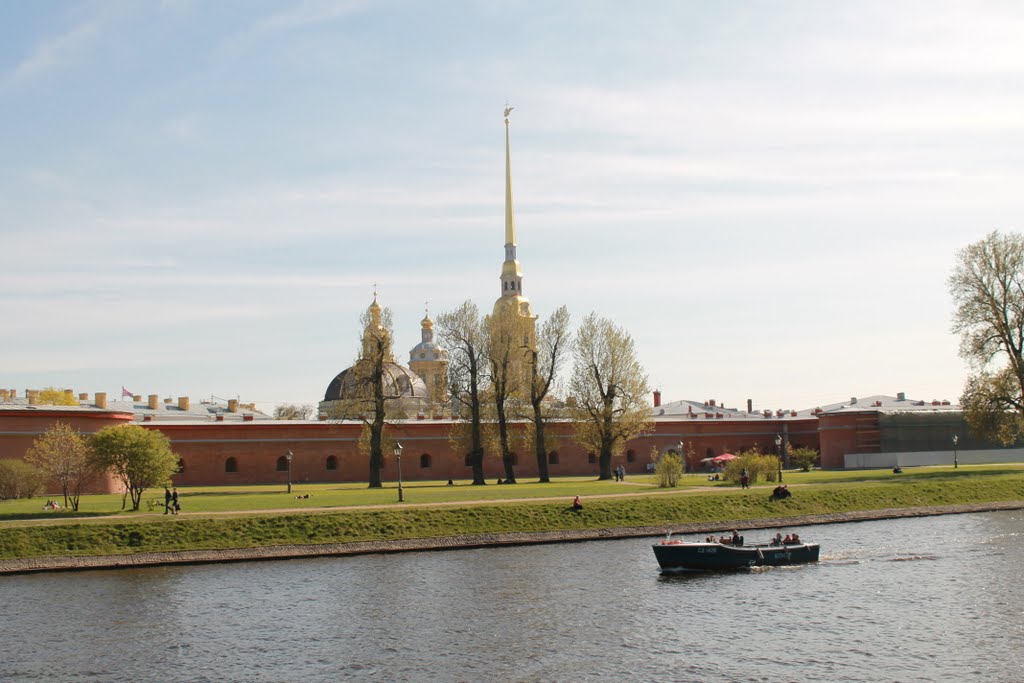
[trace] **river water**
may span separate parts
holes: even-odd
[[[730,681],[1024,681],[1024,512],[999,512],[800,528],[801,537],[822,543],[820,564],[720,574],[660,575],[647,538],[525,547],[0,577],[0,681]],[[772,535],[774,530],[746,532],[747,543]]]

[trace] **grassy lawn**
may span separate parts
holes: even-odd
[[[292,493],[288,494],[283,485],[200,487],[180,487],[179,491],[184,513],[225,513],[300,509],[314,511],[337,507],[397,505],[397,485],[389,481],[383,489],[370,489],[363,483],[339,484],[294,484]],[[403,483],[405,502],[409,504],[446,504],[470,501],[497,501],[513,499],[556,498],[571,500],[576,494],[585,498],[594,496],[663,494],[670,490],[659,488],[651,475],[628,476],[626,482],[599,481],[591,477],[562,477],[545,484],[525,479],[515,485],[472,486],[468,480],[456,481],[454,486],[447,486],[445,481]],[[906,468],[903,474],[893,475],[889,470],[785,472],[783,481],[790,486],[865,483],[872,482],[896,484],[934,480],[953,481],[969,477],[988,477],[1003,474],[1024,474],[1024,465],[999,465],[970,466]],[[0,522],[43,520],[62,522],[74,518],[101,518],[113,515],[150,515],[163,513],[163,489],[151,489],[144,494],[139,512],[122,511],[119,494],[83,496],[78,514],[69,510],[43,511],[46,498],[0,501]],[[736,488],[731,482],[709,482],[706,475],[684,475],[678,491],[697,490],[724,492]],[[751,491],[774,488],[775,482],[757,482]]]
[[[153,515],[95,523],[82,519],[42,525],[6,524],[0,530],[0,558],[105,554],[197,549],[238,548],[268,545],[329,543],[516,531],[548,531],[661,525],[668,529],[675,524],[774,518],[783,526],[787,517],[858,510],[1012,500],[1024,500],[1024,473],[965,468],[942,475],[844,483],[828,483],[798,488],[791,499],[769,503],[765,489],[675,492],[668,495],[644,495],[586,499],[582,513],[568,511],[568,501],[509,502],[501,505],[405,506],[298,514],[166,517]]]

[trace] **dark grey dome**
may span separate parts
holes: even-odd
[[[428,393],[424,381],[417,375],[409,369],[396,363],[385,363],[385,394],[390,398],[398,397],[405,398],[426,398]],[[335,377],[329,385],[325,393],[324,400],[329,401],[365,397],[366,393],[358,385],[358,375],[351,367],[344,370]]]

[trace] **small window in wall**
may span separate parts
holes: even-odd
[[[464,462],[465,466],[470,467],[472,466],[472,454],[466,454]]]
[[[337,457],[333,455],[329,455],[326,460],[325,465],[326,470],[333,471],[338,469]]]
[[[715,457],[715,453],[713,448],[708,447],[706,450],[706,457]]]
[[[420,457],[420,467],[425,469],[430,468],[432,464],[432,460],[429,454],[423,453]]]
[[[513,466],[518,466],[518,457],[517,453],[514,452],[510,454],[510,456],[511,462]]]
[[[237,460],[233,457],[229,457],[225,462],[225,472],[230,473],[234,473],[238,471]]]
[[[177,465],[177,469],[176,472],[177,474],[181,474],[185,472],[185,462],[184,460],[179,458]]]
[[[596,464],[597,460],[596,456],[593,452],[589,452],[588,455],[588,463],[591,464]]]
[[[636,456],[635,451],[631,450],[628,450],[626,454],[626,458],[627,462],[631,463],[635,462]]]
[[[548,454],[548,464],[553,465],[557,465],[559,462],[559,456],[557,451],[553,451]]]
[[[288,462],[286,456],[281,456],[277,459],[276,466],[276,470],[280,472],[288,471]]]

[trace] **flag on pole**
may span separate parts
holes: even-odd
[[[132,392],[128,391],[123,385],[122,387],[122,398],[127,397],[131,398],[134,396]]]

